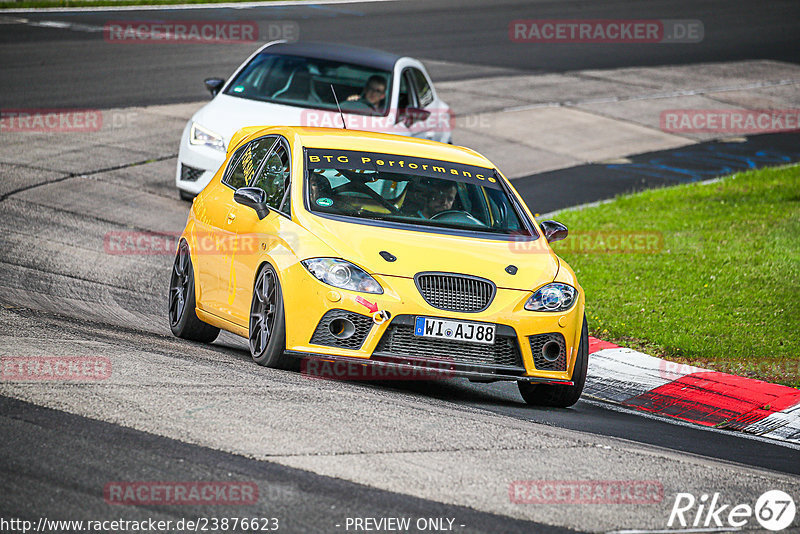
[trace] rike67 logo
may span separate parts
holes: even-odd
[[[734,504],[726,503],[720,493],[702,494],[698,499],[692,493],[677,493],[668,522],[667,527],[702,527],[706,532],[708,528],[733,527],[738,530],[747,525],[754,517],[761,527],[770,531],[781,531],[792,525],[796,514],[795,502],[791,496],[780,490],[771,490],[762,494],[756,501],[754,507],[747,503]],[[697,533],[701,530],[691,530]]]

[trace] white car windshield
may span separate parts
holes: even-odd
[[[343,111],[367,115],[385,115],[388,111],[387,97],[390,93],[391,77],[389,72],[363,66],[322,59],[263,53],[255,57],[226,88],[225,94],[249,99],[317,109],[338,110],[332,89],[332,85]]]
[[[524,217],[510,199],[494,169],[408,156],[328,149],[310,149],[306,149],[306,186],[307,204],[311,212],[379,221],[511,235],[530,235],[529,227],[522,222]]]

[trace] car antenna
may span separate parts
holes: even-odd
[[[343,129],[347,129],[346,124],[341,108],[339,104],[338,98],[335,92],[335,90],[333,85],[331,82],[330,86],[337,105],[338,110],[343,123]]]

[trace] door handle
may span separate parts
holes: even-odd
[[[228,223],[232,223],[235,219],[236,218],[236,214],[233,212],[229,212],[227,216]]]

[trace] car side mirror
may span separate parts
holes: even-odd
[[[427,120],[431,113],[430,111],[421,108],[411,107],[406,107],[401,113],[401,119],[408,128],[414,123]]]
[[[568,235],[568,230],[566,226],[559,222],[551,220],[546,220],[539,223],[545,235],[545,237],[548,243],[565,239]]]
[[[216,96],[218,94],[225,82],[225,80],[221,78],[206,78],[204,82],[206,89],[211,93],[212,97]]]
[[[260,220],[265,218],[269,214],[270,208],[267,203],[267,197],[266,193],[263,189],[256,187],[243,187],[238,189],[234,193],[234,201],[239,204],[249,207],[255,210]]]

